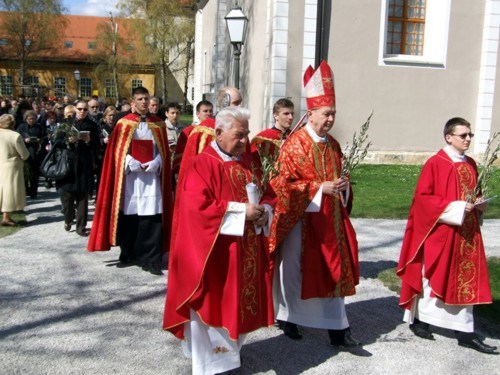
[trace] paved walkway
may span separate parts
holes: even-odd
[[[30,201],[26,210],[28,225],[17,233],[0,240],[0,374],[187,374],[191,372],[190,361],[183,357],[177,340],[161,329],[165,292],[165,277],[157,277],[133,267],[124,269],[115,268],[119,250],[100,253],[85,252],[86,241],[73,231],[65,233],[56,192],[42,190],[39,200]],[[242,352],[243,365],[236,374],[431,374],[498,373],[500,356],[490,356],[459,347],[450,332],[437,330],[436,341],[430,342],[415,337],[401,320],[402,312],[397,305],[397,295],[384,287],[376,278],[378,272],[396,266],[405,221],[359,220],[353,221],[358,234],[362,278],[356,296],[346,299],[348,315],[355,337],[365,343],[364,350],[353,353],[338,351],[329,345],[326,332],[314,329],[302,329],[304,340],[297,342],[289,340],[273,327],[250,334]],[[500,220],[486,221],[483,229],[488,255],[500,255]],[[500,346],[500,330],[492,330],[479,324],[478,331],[485,336],[487,343]]]

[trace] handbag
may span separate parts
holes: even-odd
[[[71,162],[69,152],[67,148],[52,147],[51,149],[42,162],[40,167],[40,171],[45,178],[51,179],[56,181],[64,178],[71,174],[72,170]]]

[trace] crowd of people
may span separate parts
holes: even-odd
[[[193,374],[222,374],[241,366],[240,351],[248,332],[276,324],[290,340],[301,340],[300,326],[326,330],[331,345],[355,351],[363,345],[352,336],[343,298],[355,294],[359,279],[358,244],[349,216],[355,196],[348,176],[342,176],[342,149],[331,134],[337,110],[332,69],[324,61],[317,69],[309,68],[304,76],[308,120],[293,127],[294,103],[286,98],[279,99],[273,107],[274,126],[249,139],[250,111],[242,106],[243,96],[234,86],[220,89],[216,103],[201,101],[196,107],[197,122],[187,126],[179,122],[180,106],[174,102],[162,107],[159,98],[151,97],[145,87],[134,88],[130,103],[122,103],[122,108],[104,107],[98,98],[67,104],[57,102],[42,114],[36,111],[34,104],[20,115],[15,113],[0,116],[0,130],[13,129],[2,141],[1,158],[12,159],[12,166],[0,180],[12,179],[14,187],[22,184],[22,160],[28,160],[29,170],[36,170],[26,181],[26,194],[36,199],[39,166],[50,147],[68,149],[75,173],[54,182],[60,194],[64,215],[64,229],[69,231],[75,220],[77,234],[88,237],[87,251],[106,251],[115,245],[121,248],[117,268],[138,267],[157,276],[168,266],[168,279],[163,328],[182,340],[183,353],[192,359]],[[470,123],[459,117],[448,120],[443,133],[447,145],[425,164],[415,192],[397,271],[403,282],[400,304],[405,310],[404,320],[410,323],[410,330],[420,338],[432,340],[431,325],[454,330],[459,345],[492,355],[497,349],[481,341],[474,331],[472,305],[492,302],[478,215],[488,207],[481,199],[471,203],[466,196],[478,181],[477,165],[465,154],[473,136]],[[26,195],[3,188],[0,198],[4,226],[13,223],[7,212],[22,209]],[[96,195],[92,229],[87,233],[89,196]],[[266,161],[274,163],[273,177],[265,176],[270,170],[262,168]],[[16,118],[22,119],[13,132]]]

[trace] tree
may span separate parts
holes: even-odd
[[[7,44],[2,48],[2,58],[15,59],[19,61],[19,84],[27,84],[27,72],[32,65],[33,61],[49,56],[61,40],[54,36],[61,35],[67,24],[67,20],[62,14],[65,10],[60,0],[0,0],[0,10],[7,12],[2,15],[1,35]]]
[[[187,1],[171,0],[151,0],[146,2],[142,0],[121,0],[120,5],[123,10],[139,21],[135,25],[135,30],[149,48],[152,63],[156,65],[160,73],[161,95],[164,102],[168,99],[168,91],[167,78],[170,73],[182,72],[184,83],[184,101],[187,102],[187,82],[191,71],[193,53],[192,48],[194,37],[194,13],[191,7],[184,7],[179,5]]]

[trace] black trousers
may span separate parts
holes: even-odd
[[[75,218],[75,207],[76,209],[76,227],[77,231],[83,231],[86,227],[88,219],[88,192],[69,192],[60,190],[61,201],[63,208],[65,224],[71,224]]]
[[[121,250],[120,257],[120,261],[125,262],[135,262],[141,266],[161,266],[163,234],[162,223],[162,214],[144,216],[134,215],[125,215],[120,211],[118,224],[117,241]]]

